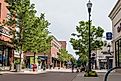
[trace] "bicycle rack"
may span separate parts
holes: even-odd
[[[121,69],[121,67],[116,67],[109,69],[107,73],[105,74],[104,81],[108,81],[107,78],[108,80],[108,76],[111,72],[112,71],[116,69]]]

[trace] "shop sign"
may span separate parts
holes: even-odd
[[[118,33],[121,32],[121,22],[120,24],[117,28],[117,31]]]
[[[107,40],[111,40],[112,38],[112,32],[107,32],[106,34],[106,38]]]

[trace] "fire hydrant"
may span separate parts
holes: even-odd
[[[33,64],[33,73],[35,71],[37,67],[36,64]]]

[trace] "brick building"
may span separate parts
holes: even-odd
[[[8,5],[3,1],[5,0],[0,0],[0,65],[3,66],[9,66],[12,62],[13,64],[13,59],[14,55],[13,44],[12,46],[10,38],[12,37],[9,32],[9,28],[7,26],[3,26],[3,21],[5,21],[7,16],[8,11],[6,7]]]
[[[61,43],[61,48],[62,48],[66,49],[66,45],[67,45],[66,41],[59,41],[60,45]]]
[[[35,61],[38,66],[39,61],[38,63],[39,59],[41,59],[41,60],[44,64],[45,62],[48,68],[52,63],[52,66],[53,68],[58,67],[62,67],[63,65],[58,59],[58,55],[60,54],[59,51],[61,48],[65,48],[66,50],[66,41],[58,41],[53,35],[53,38],[51,42],[51,45],[50,52],[46,54],[42,53],[39,53],[35,55]],[[33,64],[34,62],[33,61],[34,57],[34,53],[26,52],[28,53],[24,54],[26,58],[29,62],[29,64]]]

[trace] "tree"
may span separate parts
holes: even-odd
[[[34,53],[34,64],[35,62],[35,54],[38,53],[44,53],[44,54],[48,53],[51,47],[51,42],[50,44],[51,40],[51,36],[49,36],[48,26],[51,24],[46,20],[45,21],[44,14],[41,14],[40,17],[37,17],[35,18],[32,26],[26,28],[26,29],[24,33],[24,37],[25,35],[24,39],[25,39],[24,45],[23,48],[24,46],[24,51],[29,51],[33,53]]]
[[[66,52],[66,49],[63,48],[59,50],[60,53],[58,59],[62,62],[66,63],[70,61],[74,63],[76,62],[75,57],[74,59],[73,55],[69,54],[67,50]]]
[[[65,60],[66,62],[70,60],[69,59],[68,51],[65,50],[67,49],[60,49],[59,51],[60,53],[58,59],[59,57],[59,60],[64,62]]]
[[[10,33],[11,33],[13,37],[11,38],[12,42],[12,43],[14,46],[15,50],[18,50],[20,53],[20,64],[21,62],[21,57],[22,51],[24,48],[23,49],[24,38],[24,34],[26,27],[31,25],[32,23],[32,19],[34,18],[30,18],[34,16],[32,15],[35,15],[36,11],[34,9],[34,4],[30,5],[30,0],[5,0],[6,3],[8,3],[8,6],[7,7],[9,11],[7,19],[7,21],[6,25],[9,26],[10,31],[11,29]]]
[[[76,29],[77,33],[74,33],[70,34],[74,37],[70,38],[70,42],[73,47],[74,50],[76,50],[76,54],[80,56],[80,59],[82,57],[81,61],[82,59],[83,60],[83,61],[82,62],[85,60],[88,61],[85,59],[84,60],[83,59],[83,57],[85,57],[85,55],[88,56],[88,52],[89,40],[88,42],[89,38],[89,26],[88,25],[89,23],[84,21],[80,21],[79,24],[79,26],[76,26]],[[103,38],[104,29],[103,31],[102,27],[97,26],[99,27],[92,26],[92,22],[91,24],[91,28],[90,26],[91,31],[90,34],[91,46],[91,50],[95,50],[97,48],[101,48],[103,45],[102,36]]]
[[[26,52],[29,51],[34,53],[34,58],[36,53],[42,53],[42,52],[46,53],[50,47],[50,43],[51,37],[47,35],[49,34],[48,27],[50,24],[46,19],[45,21],[44,14],[41,14],[40,17],[37,17],[35,16],[36,12],[34,5],[35,4],[30,4],[30,0],[4,0],[8,3],[9,7],[8,5],[7,7],[9,11],[7,23],[6,23],[9,27],[11,31],[11,33],[13,36],[11,40],[12,40],[12,44],[13,44],[15,49],[19,51],[20,51],[20,63],[21,61],[21,57],[22,51]]]

